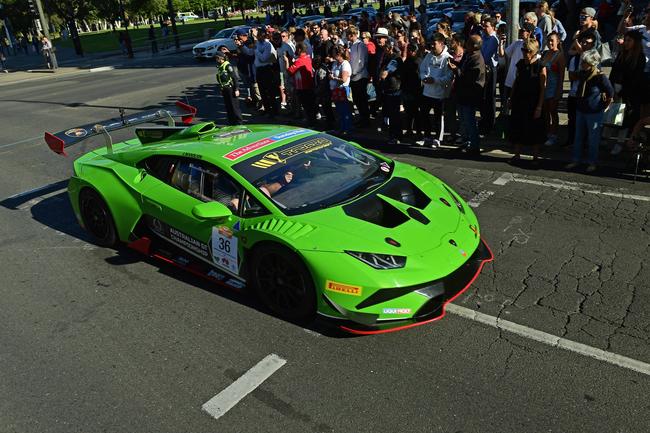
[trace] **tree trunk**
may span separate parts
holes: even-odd
[[[74,44],[75,52],[78,56],[84,56],[83,51],[76,23],[74,19],[69,19],[67,23],[70,31],[70,36]]]

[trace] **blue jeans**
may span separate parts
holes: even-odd
[[[604,112],[591,113],[587,113],[577,110],[576,113],[575,136],[573,146],[573,162],[581,162],[582,158],[582,152],[584,139],[587,138],[588,150],[588,164],[595,164],[597,160],[602,128],[602,124]]]
[[[340,129],[345,132],[350,132],[352,125],[352,117],[350,105],[349,101],[345,100],[346,101],[339,101],[335,102],[336,109],[339,119]]]
[[[479,149],[480,145],[479,139],[479,135],[476,117],[476,107],[462,104],[458,104],[458,108],[461,126],[461,130],[464,135],[463,140],[469,140],[471,148]]]

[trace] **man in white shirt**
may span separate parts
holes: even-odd
[[[350,26],[347,31],[348,41],[350,45],[349,49],[350,53],[351,75],[351,80],[350,85],[354,104],[359,112],[359,119],[356,126],[361,127],[367,127],[369,120],[369,112],[367,88],[368,82],[368,52],[367,47],[363,41],[359,38],[359,32],[356,27]]]
[[[254,64],[256,72],[256,76],[265,112],[272,119],[279,113],[280,83],[280,78],[277,57],[277,53],[271,42],[269,41],[267,32],[263,29],[253,29],[253,34],[257,39],[256,44],[251,48],[242,45],[240,41],[236,41],[239,50],[247,54],[255,57]]]

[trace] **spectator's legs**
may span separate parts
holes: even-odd
[[[430,139],[431,129],[430,112],[435,103],[434,99],[423,95],[420,101],[420,106],[419,129],[423,134],[425,139]]]
[[[444,100],[440,99],[432,99],[433,103],[433,112],[434,110],[433,119],[433,124],[436,129],[437,135],[433,138],[442,142],[444,134]]]
[[[310,89],[308,90],[297,90],[296,93],[304,112],[309,125],[314,125],[316,121],[316,112],[314,102],[314,91]]]
[[[418,128],[418,114],[418,100],[419,96],[402,92],[402,101],[404,105],[405,111],[405,115],[406,127],[407,133],[411,133]]]
[[[269,66],[262,66],[264,67],[257,68],[256,75],[258,82],[259,88],[265,111],[265,114],[272,117],[278,114],[279,110],[279,73],[276,78],[277,71],[273,68]]]
[[[587,128],[587,120],[585,116],[582,112],[576,110],[575,125],[575,134],[573,144],[573,162],[578,163],[582,160],[582,154],[583,144],[585,137],[585,132]]]
[[[467,105],[459,105],[458,107],[461,114],[461,121],[463,125],[463,129],[467,139],[470,143],[470,148],[475,149],[480,149],[480,140],[479,136],[477,123],[476,118],[476,107]]]
[[[495,116],[496,76],[495,71],[491,64],[490,65],[486,64],[486,77],[483,103],[480,110],[481,116],[479,127],[481,133],[486,135],[494,128]]]
[[[586,125],[588,128],[587,136],[588,142],[588,163],[593,165],[597,163],[600,140],[601,140],[602,124],[604,113],[603,111],[598,113],[594,113],[584,114],[586,121]]]
[[[369,112],[367,88],[368,82],[368,78],[363,78],[356,81],[350,81],[350,87],[352,92],[352,96],[354,104],[357,108],[359,112],[359,126],[367,126],[369,119]]]
[[[445,101],[444,109],[445,123],[445,128],[449,131],[450,135],[450,139],[453,139],[455,135],[459,133],[459,123],[457,115],[457,102],[455,97],[452,93],[452,96]]]
[[[402,126],[400,109],[401,101],[401,97],[397,95],[384,96],[384,106],[386,109],[386,115],[388,119],[389,127],[389,137],[392,139],[396,139],[401,138],[402,134]]]
[[[350,132],[352,123],[351,118],[351,111],[349,101],[336,101],[335,104],[336,110],[339,117],[339,122],[341,132]]]
[[[335,119],[334,112],[332,106],[331,96],[328,94],[326,95],[322,95],[319,99],[319,101],[322,106],[323,111],[326,117],[327,123],[328,128],[333,128],[335,124]]]
[[[576,97],[569,96],[567,100],[567,112],[568,116],[567,137],[567,146],[573,144],[576,132]]]

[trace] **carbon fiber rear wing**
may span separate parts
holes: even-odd
[[[144,123],[153,122],[162,119],[167,119],[170,127],[175,126],[174,117],[180,117],[184,124],[189,124],[198,110],[194,107],[177,100],[174,106],[167,107],[125,115],[124,109],[120,109],[120,117],[111,119],[98,123],[89,124],[65,130],[54,134],[45,131],[44,138],[46,143],[53,152],[66,156],[65,148],[71,146],[96,135],[102,134],[105,136],[107,148],[112,151],[112,141],[109,132],[118,130]]]

